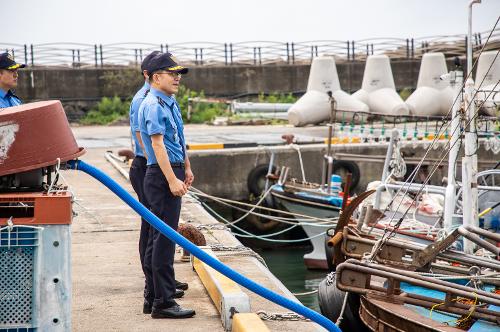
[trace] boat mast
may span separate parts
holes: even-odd
[[[472,64],[473,60],[472,45],[472,6],[477,3],[481,3],[481,0],[472,0],[469,4],[467,48],[467,79],[465,84],[464,99],[464,107],[466,112],[468,125],[465,129],[465,155],[462,160],[463,212],[463,222],[464,226],[479,226],[478,217],[478,204],[477,173],[478,169],[477,162],[477,136],[476,107],[473,99],[474,93],[474,82],[472,78]],[[474,248],[473,242],[464,239],[464,251],[467,253],[472,253]]]
[[[462,133],[461,132],[459,112],[461,107],[462,95],[463,73],[458,67],[453,71],[451,71],[449,75],[450,85],[454,91],[454,102],[452,106],[452,117],[450,130],[452,134],[450,138],[449,146],[451,147],[448,162],[448,171],[446,192],[445,196],[444,217],[444,229],[451,232],[452,224],[452,220],[455,209],[456,201],[456,163],[458,158],[460,147],[457,143]]]
[[[331,193],[331,185],[330,181],[333,170],[332,144],[332,140],[334,136],[334,131],[336,123],[336,116],[337,106],[335,98],[333,98],[331,91],[327,91],[331,108],[330,113],[330,121],[328,125],[328,138],[327,153],[324,155],[321,187],[320,188],[325,191],[329,194]]]

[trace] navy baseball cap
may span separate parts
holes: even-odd
[[[159,51],[153,51],[144,58],[141,64],[141,72],[147,71],[149,73],[151,72],[149,66],[152,59],[159,54],[161,54],[161,52]]]
[[[189,69],[178,64],[177,60],[175,59],[171,53],[160,53],[151,60],[149,64],[149,73],[153,73],[157,71],[162,70],[184,74],[188,73]]]
[[[0,54],[0,69],[15,70],[13,69],[23,68],[27,65],[24,64],[19,64],[15,62],[13,57],[10,53],[6,52]]]

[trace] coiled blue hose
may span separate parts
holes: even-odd
[[[107,187],[147,221],[165,236],[182,247],[187,250],[196,257],[222,274],[251,291],[273,302],[308,318],[322,326],[329,331],[341,332],[341,330],[330,320],[316,312],[298,303],[292,301],[263,287],[235,271],[209,255],[181,235],[163,222],[134,198],[116,182],[102,171],[80,160],[68,161],[69,168],[82,171],[90,175],[102,183]]]

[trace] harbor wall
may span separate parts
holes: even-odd
[[[142,84],[143,80],[138,68],[132,67],[89,68],[83,69],[69,68],[29,67],[20,71],[18,87],[15,93],[25,102],[53,99],[58,99],[62,101],[70,121],[78,120],[103,97],[109,97],[118,96],[122,98],[130,98]],[[208,96],[235,97],[263,93],[303,93],[306,89],[310,66],[309,64],[296,64],[292,65],[243,66],[239,65],[223,66],[198,66],[191,68],[189,74],[183,77],[182,82],[187,88],[197,91],[203,91]],[[391,66],[397,90],[408,88],[413,90],[416,86],[420,64],[420,59],[391,61]],[[342,89],[351,93],[360,89],[365,65],[364,61],[351,61],[337,64],[337,69]],[[447,65],[451,69],[451,62]]]

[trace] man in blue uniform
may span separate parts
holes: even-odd
[[[8,52],[0,54],[0,109],[20,105],[22,101],[11,91],[17,87],[18,79],[18,68],[25,68],[25,65],[16,63],[13,58]]]
[[[139,122],[140,132],[147,159],[147,168],[144,180],[144,192],[152,212],[172,228],[177,229],[180,213],[182,196],[186,193],[194,179],[187,154],[180,108],[173,95],[178,92],[181,75],[187,73],[188,69],[179,65],[170,53],[163,53],[155,56],[148,65],[150,91],[142,103],[139,110]],[[173,265],[175,250],[175,244],[155,229],[151,227],[147,251],[151,251],[151,262],[146,257],[145,266],[152,271],[153,280],[154,298],[151,316],[155,318],[188,318],[195,315],[195,310],[181,308],[175,301],[176,285]]]
[[[150,60],[161,52],[155,51],[145,57],[141,65],[141,72],[145,79],[145,82],[141,89],[136,93],[132,100],[129,113],[131,132],[134,143],[134,149],[135,157],[132,163],[129,174],[132,186],[140,201],[144,206],[149,207],[144,192],[143,187],[146,170],[146,159],[144,152],[143,144],[140,136],[138,116],[140,106],[150,90],[150,85],[148,81],[148,67]],[[148,252],[146,251],[150,229],[149,223],[142,218],[141,225],[139,243],[139,252],[141,265],[146,279],[144,293],[144,298],[143,313],[150,314],[154,297],[154,293],[152,277],[152,272],[145,267],[145,256],[149,254],[149,260],[151,260],[151,250]],[[184,294],[183,290],[188,289],[188,284],[176,281],[176,292],[174,296],[176,298],[182,297]]]

